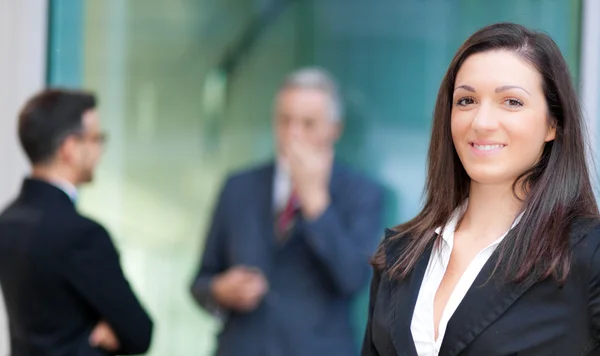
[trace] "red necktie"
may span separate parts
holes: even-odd
[[[290,229],[296,213],[298,208],[298,198],[295,192],[292,192],[284,209],[281,213],[278,220],[277,228],[278,232],[281,237],[285,238]]]

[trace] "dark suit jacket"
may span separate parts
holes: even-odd
[[[67,356],[108,355],[109,353],[90,347],[88,339],[92,330],[100,320],[105,320],[112,327],[121,343],[119,354],[135,354],[145,352],[150,345],[152,322],[132,291],[121,269],[117,252],[106,230],[95,222],[79,215],[70,199],[64,192],[52,185],[38,180],[26,179],[19,197],[0,215],[0,279],[9,319],[12,356]]]
[[[503,284],[501,274],[491,274],[498,257],[495,252],[483,268],[450,320],[441,345],[439,356],[493,356],[508,355],[531,356],[561,356],[600,355],[599,341],[600,331],[600,227],[597,220],[579,220],[571,229],[572,260],[571,271],[564,286],[560,287],[552,280],[531,284]],[[417,355],[410,330],[411,320],[419,290],[431,252],[431,247],[421,258],[413,272],[403,281],[393,281],[377,270],[372,281],[368,323],[362,352],[362,356]],[[389,263],[393,261],[404,247],[404,238],[385,245]],[[390,237],[397,233],[388,230],[386,236]]]
[[[277,245],[274,230],[274,211],[272,201],[274,170],[273,164],[237,174],[228,179],[219,199],[207,240],[200,268],[192,287],[192,293],[200,305],[213,312],[217,306],[209,292],[209,284],[214,276],[236,265],[256,266],[263,271],[268,279],[270,290],[256,311],[248,313],[227,312],[224,327],[219,336],[217,354],[225,356],[284,356],[354,355],[358,353],[351,328],[350,303],[353,296],[367,284],[370,273],[368,259],[380,239],[377,226],[381,226],[383,198],[382,189],[369,179],[337,163],[333,167],[330,187],[331,203],[322,216],[310,222],[301,219],[295,226],[294,234],[285,245]]]

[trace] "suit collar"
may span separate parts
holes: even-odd
[[[75,185],[65,180],[53,180],[48,182],[61,190],[69,197],[72,202],[76,202],[78,195],[78,191]]]
[[[39,201],[73,207],[74,205],[72,200],[64,190],[49,182],[35,178],[26,178],[23,182],[20,195],[20,199]]]

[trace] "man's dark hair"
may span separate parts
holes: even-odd
[[[46,163],[52,159],[67,137],[82,132],[83,128],[82,118],[84,113],[96,107],[96,99],[94,94],[88,92],[59,89],[47,89],[33,96],[25,105],[19,114],[18,133],[21,144],[32,165]]]

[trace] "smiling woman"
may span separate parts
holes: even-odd
[[[371,288],[369,318],[362,355],[390,355],[403,352],[408,355],[510,355],[587,354],[600,351],[600,254],[600,221],[589,178],[579,104],[565,61],[553,40],[548,36],[511,23],[501,23],[482,28],[471,36],[457,52],[442,82],[436,104],[429,155],[429,165],[425,207],[413,220],[388,231],[374,259],[375,273]]]

